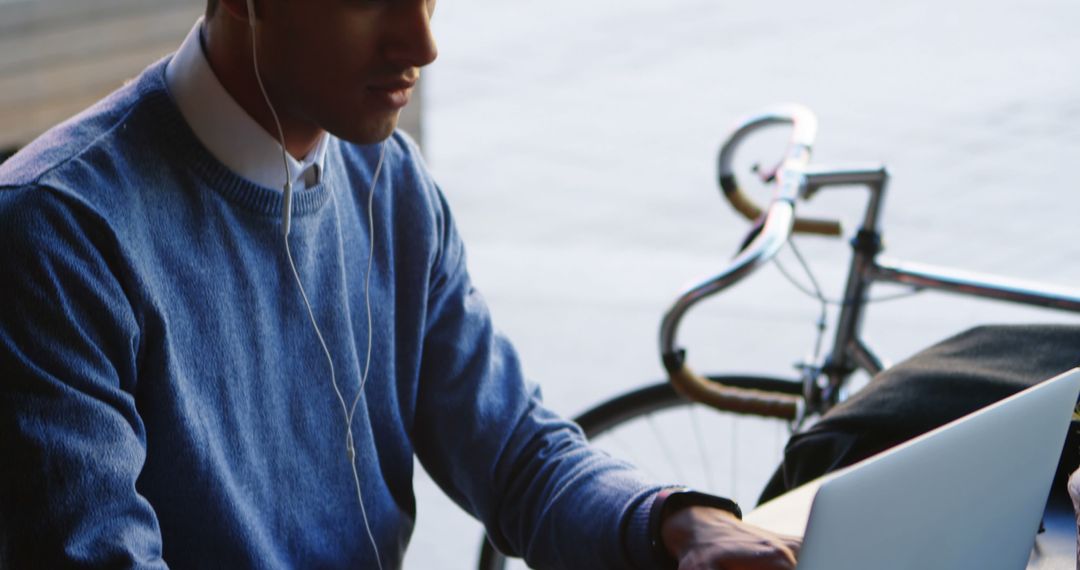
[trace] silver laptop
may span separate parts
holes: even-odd
[[[1080,388],[1079,367],[930,432],[886,452],[808,484],[762,506],[747,515],[747,522],[781,533],[805,537],[798,565],[798,570],[1023,569],[1027,565]]]

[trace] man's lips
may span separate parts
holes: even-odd
[[[415,85],[417,79],[396,79],[391,80],[375,82],[368,88],[379,90],[384,90],[388,91],[410,89]]]
[[[395,109],[399,109],[408,104],[411,92],[416,83],[416,79],[393,79],[395,80],[382,81],[369,85],[367,89],[375,101],[383,106]]]

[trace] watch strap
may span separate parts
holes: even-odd
[[[679,563],[668,552],[663,542],[661,531],[662,524],[668,515],[681,509],[693,506],[702,506],[720,509],[731,513],[738,519],[742,519],[742,511],[738,504],[730,499],[695,491],[685,487],[674,487],[661,490],[654,498],[649,514],[649,532],[654,560],[660,568],[669,569],[676,569]]]

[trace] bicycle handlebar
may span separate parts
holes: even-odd
[[[768,124],[789,123],[795,127],[785,156],[776,173],[777,191],[764,217],[761,230],[722,273],[691,288],[682,294],[664,316],[660,332],[660,348],[664,366],[675,389],[690,399],[730,411],[794,420],[798,416],[800,401],[796,396],[769,393],[720,385],[707,379],[690,369],[685,360],[685,351],[676,346],[676,332],[682,318],[688,310],[702,300],[729,287],[772,259],[786,243],[793,231],[810,231],[839,235],[839,223],[816,220],[803,220],[801,229],[796,229],[800,221],[795,218],[795,202],[807,189],[807,169],[817,126],[815,115],[803,106],[785,105],[747,119],[729,136],[720,153],[720,173],[725,195],[747,216],[750,205],[757,211],[751,217],[758,219],[762,212],[742,195],[734,181],[731,165],[735,147],[749,133]]]
[[[806,156],[801,165],[805,168],[817,131],[817,118],[807,107],[795,104],[786,104],[769,109],[760,114],[742,120],[722,146],[718,158],[718,180],[724,196],[739,213],[753,221],[761,217],[762,209],[742,191],[735,176],[734,161],[735,150],[743,139],[751,133],[763,127],[776,124],[791,124],[793,128],[786,157],[778,170],[782,171],[793,158]],[[840,223],[836,221],[807,218],[796,218],[794,225],[793,232],[835,236],[843,235]]]
[[[663,362],[674,388],[687,398],[730,411],[788,419],[794,419],[797,413],[798,397],[767,393],[721,385],[708,380],[695,372],[685,364],[685,351],[676,347],[675,333],[684,314],[695,304],[737,282],[776,255],[790,236],[794,223],[794,208],[792,200],[778,196],[770,207],[762,230],[754,239],[735,259],[723,273],[692,288],[683,294],[665,316],[661,326],[660,343]],[[786,183],[789,188],[797,188],[804,183],[804,178],[794,170],[785,176],[795,175],[799,180]],[[781,180],[782,190],[787,181]]]

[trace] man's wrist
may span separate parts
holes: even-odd
[[[673,569],[677,567],[677,561],[669,552],[663,538],[662,530],[664,521],[672,514],[684,508],[695,506],[714,508],[729,512],[738,519],[742,518],[741,509],[737,503],[730,499],[698,492],[685,487],[675,487],[662,490],[654,497],[649,516],[649,533],[654,561],[660,568]]]

